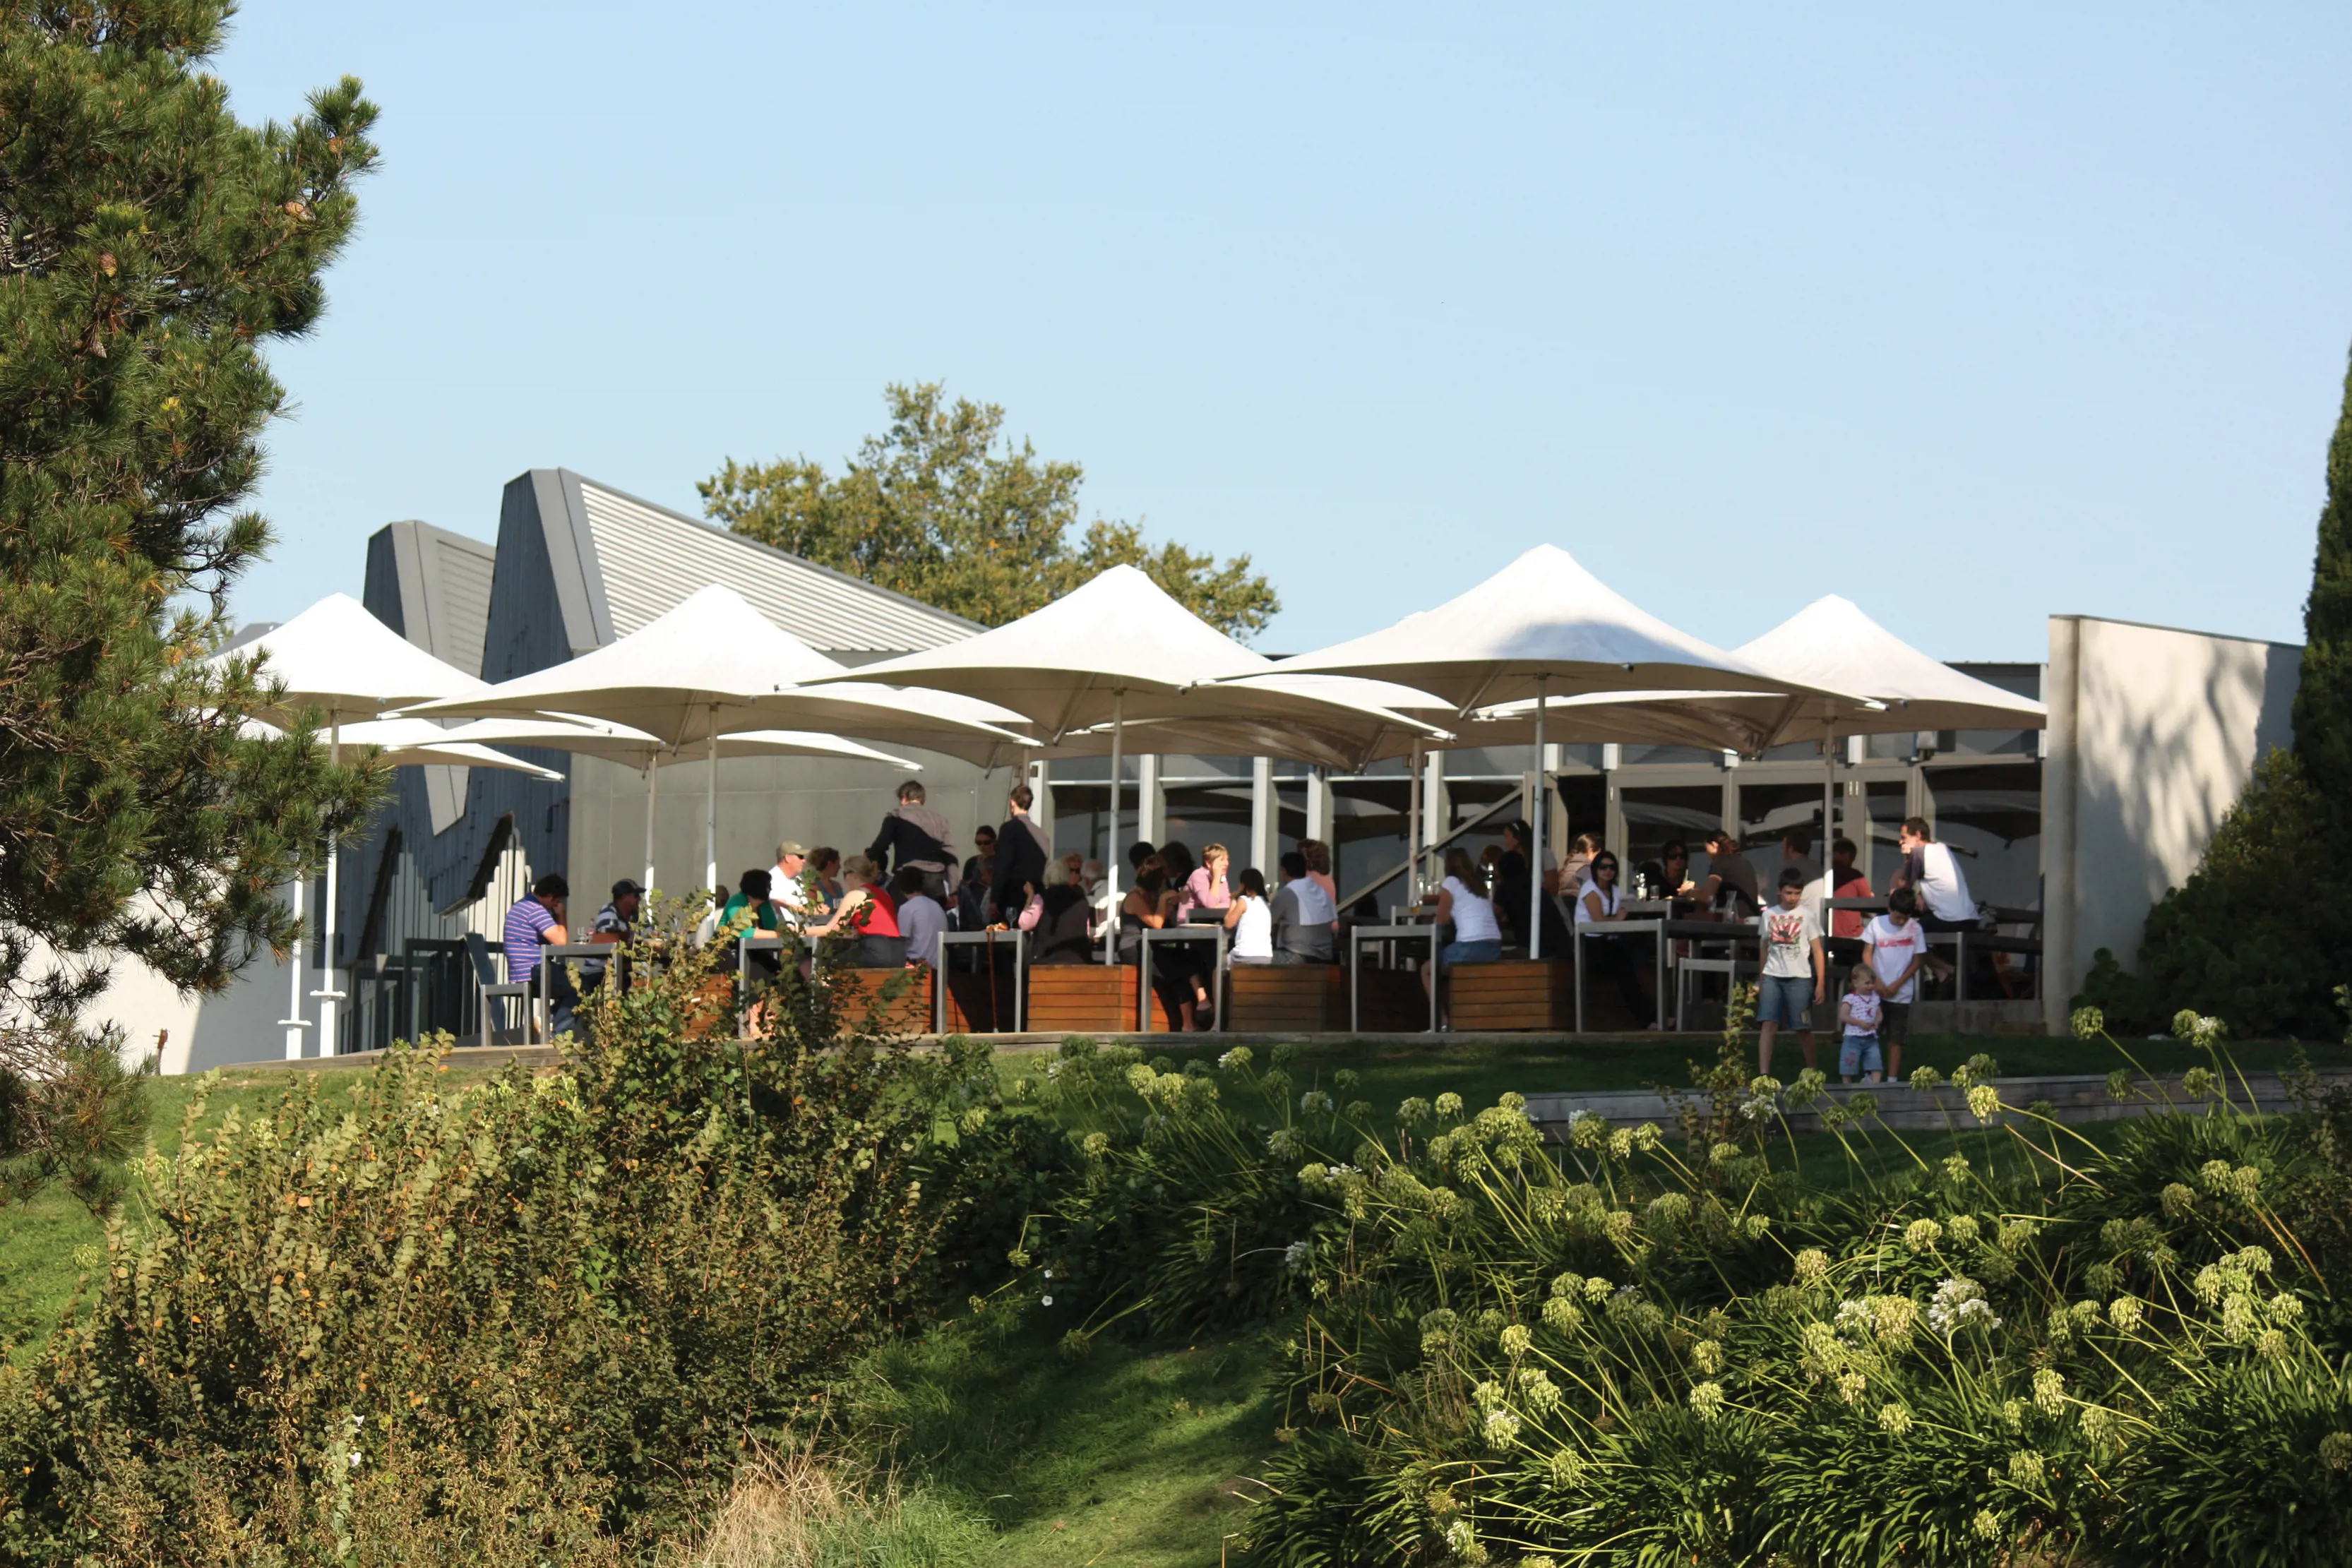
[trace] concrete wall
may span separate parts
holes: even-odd
[[[2102,946],[2129,966],[2136,962],[2147,910],[2195,870],[2222,815],[2238,799],[2258,759],[2292,740],[2290,711],[2303,651],[2297,646],[2075,616],[2051,618],[2049,754],[2044,782],[2048,978],[2043,1021],[2053,1032],[2064,1027],[2067,1005]]]
[[[885,748],[924,766],[916,775],[879,763],[829,758],[729,758],[719,763],[719,867],[721,882],[731,890],[742,870],[772,866],[777,842],[786,838],[856,854],[869,845],[901,782],[911,778],[925,784],[929,804],[945,813],[955,831],[958,852],[969,857],[976,823],[1000,824],[1017,770],[1003,768],[989,776],[971,764],[924,750]],[[573,888],[573,906],[584,917],[601,904],[611,883],[622,876],[641,877],[645,868],[646,785],[641,772],[583,756],[572,760],[570,861],[565,873]],[[681,763],[661,769],[656,800],[656,862],[658,890],[679,896],[699,884],[705,871],[709,764]]]

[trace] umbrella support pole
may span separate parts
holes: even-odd
[[[1827,937],[1832,923],[1832,915],[1827,902],[1835,896],[1832,847],[1838,835],[1835,810],[1837,777],[1836,770],[1836,739],[1830,737],[1823,741],[1825,768],[1822,828],[1821,838],[1821,852],[1823,868],[1822,887],[1822,907],[1820,913],[1820,921],[1823,936]]]
[[[1541,958],[1541,911],[1544,894],[1543,869],[1547,821],[1549,814],[1550,786],[1545,771],[1546,750],[1545,738],[1548,676],[1538,675],[1535,717],[1534,757],[1538,795],[1532,805],[1532,855],[1528,935],[1528,956],[1531,960]]]
[[[646,767],[647,798],[646,815],[644,886],[648,892],[656,886],[655,852],[656,807],[660,758],[656,755],[648,758]]]
[[[716,892],[719,887],[717,855],[718,737],[714,728],[708,744],[709,779],[707,796],[706,844],[706,887],[712,890],[714,902],[720,902]]]
[[[1407,860],[1409,868],[1406,884],[1407,906],[1417,908],[1421,899],[1423,869],[1421,862],[1421,851],[1423,819],[1422,801],[1423,758],[1422,742],[1415,738],[1410,755]]]
[[[336,989],[335,950],[338,891],[338,848],[331,835],[327,840],[324,875],[324,898],[321,988],[311,995],[319,1000],[320,1057],[334,1054],[337,1049],[337,1003],[343,994]],[[331,717],[330,766],[340,766],[340,717]]]
[[[1118,960],[1117,947],[1119,918],[1119,817],[1122,793],[1123,747],[1123,687],[1113,690],[1107,844],[1104,864],[1109,907],[1104,939],[1106,965],[1115,966]],[[1143,1021],[1139,1013],[1138,1028]]]
[[[300,1060],[303,1055],[303,1030],[310,1026],[303,1015],[302,985],[307,942],[299,936],[289,952],[289,1005],[288,1017],[280,1021],[285,1030],[285,1060]],[[307,878],[292,883],[290,898],[299,924],[303,913],[301,908],[302,895],[308,884]]]

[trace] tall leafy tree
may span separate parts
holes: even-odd
[[[837,476],[804,456],[761,464],[727,463],[721,472],[698,486],[707,515],[735,531],[983,623],[996,625],[1029,613],[1111,565],[1133,564],[1209,622],[1243,638],[1261,629],[1280,608],[1275,590],[1243,554],[1223,561],[1171,542],[1150,545],[1138,524],[1097,519],[1074,538],[1083,471],[1077,463],[1040,459],[1030,444],[1004,437],[1003,407],[947,399],[940,384],[888,386],[889,428],[868,439]]]
[[[2296,750],[2308,780],[2320,795],[2336,834],[2352,831],[2352,372],[2347,372],[2342,410],[2327,455],[2326,497],[2318,525],[2314,579],[2305,605],[2305,645],[2293,712]]]
[[[292,123],[247,126],[230,112],[225,86],[202,68],[221,43],[229,0],[20,0],[0,6],[0,1193],[61,1176],[102,1199],[105,1164],[136,1132],[135,1098],[121,1077],[114,1031],[78,1022],[124,955],[186,990],[218,988],[257,950],[290,948],[299,925],[275,891],[315,864],[322,835],[349,827],[377,785],[370,768],[329,769],[308,732],[257,739],[243,722],[273,694],[250,664],[215,673],[199,661],[226,638],[226,592],[268,542],[264,520],[243,507],[261,471],[260,431],[284,402],[262,355],[268,342],[309,332],[324,306],[320,275],[350,237],[356,212],[349,183],[376,160],[367,132],[376,112],[352,78],[318,93]]]

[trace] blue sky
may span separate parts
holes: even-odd
[[[443,4],[355,6],[250,0],[217,67],[248,120],[292,113],[308,89],[352,72],[381,104],[383,157],[317,337],[275,352],[296,416],[274,428],[262,503],[281,540],[235,601],[242,617],[277,619],[360,580],[366,534],[399,517],[493,538],[501,484],[528,466],[562,465],[684,511],[721,461],[802,452],[833,464],[880,424],[884,383],[924,379],[1001,404],[1042,453],[1084,463],[1088,509],[1261,564],[1286,605],[1259,647],[1293,652],[1369,630],[1470,587],[1537,541],[1559,543],[1644,608],[1720,644],[1738,643],[1832,587],[1939,657],[2041,658],[2046,614],[2072,611],[2294,641],[2352,322],[2352,14],[2343,5],[1880,7],[982,7]]]

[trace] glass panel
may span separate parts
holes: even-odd
[[[1101,859],[1107,845],[1108,791],[1107,783],[1068,783],[1057,779],[1051,782],[1054,808],[1052,834],[1055,854],[1077,852],[1091,859]],[[1134,842],[1139,822],[1137,789],[1131,780],[1122,793],[1122,810],[1120,813],[1121,881],[1126,883],[1124,849]]]
[[[1756,871],[1759,890],[1769,902],[1783,869],[1792,864],[1801,866],[1809,880],[1819,874],[1824,781],[1820,780],[1759,783],[1743,781],[1739,790],[1740,840],[1746,857]]]
[[[1246,848],[1252,815],[1252,787],[1244,780],[1234,785],[1182,786],[1166,789],[1162,843],[1173,841],[1184,843],[1197,864],[1208,843],[1225,845],[1236,869],[1246,862]]]
[[[2041,769],[2038,762],[1996,766],[1933,768],[1926,773],[1937,839],[1952,848],[1974,898],[1981,903],[2021,908],[2038,908],[2041,901]]]
[[[1332,826],[1335,876],[1343,899],[1351,903],[1364,892],[1370,880],[1402,865],[1406,851],[1406,813],[1411,785],[1399,768],[1392,777],[1338,779],[1332,784]],[[1381,905],[1402,900],[1404,879],[1400,875],[1376,892]]]
[[[1555,786],[1565,809],[1568,839],[1572,841],[1576,836],[1587,832],[1605,835],[1606,810],[1606,779],[1597,775],[1556,778]],[[1564,854],[1563,845],[1547,842],[1547,855],[1556,860]]]
[[[1699,882],[1706,878],[1707,860],[1702,841],[1724,823],[1723,790],[1720,785],[1683,787],[1626,787],[1620,790],[1620,805],[1624,820],[1627,842],[1620,850],[1621,862],[1633,867],[1661,859],[1664,847],[1669,841],[1683,842],[1688,854],[1689,877]]]
[[[1908,786],[1905,781],[1872,781],[1865,786],[1869,841],[1858,860],[1874,893],[1883,894],[1888,890],[1901,861],[1898,841],[1899,825],[1907,814]]]

